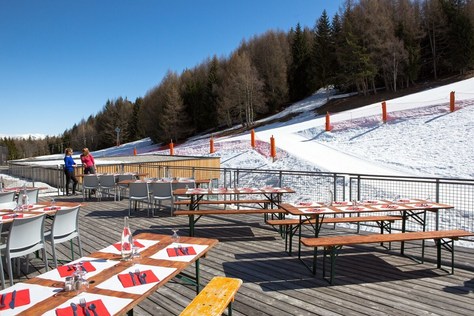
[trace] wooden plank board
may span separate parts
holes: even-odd
[[[337,268],[338,278],[331,288],[319,273],[315,278],[295,257],[289,256],[284,249],[284,242],[278,233],[270,226],[262,223],[261,215],[244,214],[237,216],[227,216],[215,215],[203,217],[200,221],[200,229],[195,232],[198,237],[219,238],[219,243],[201,262],[202,286],[218,275],[243,279],[243,283],[233,305],[233,315],[378,315],[471,315],[474,300],[474,249],[457,247],[455,253],[456,272],[453,276],[436,269],[436,252],[432,242],[427,242],[424,265],[399,255],[399,246],[396,242],[389,251],[375,244],[351,246],[341,250]],[[128,214],[128,199],[119,202],[107,201],[90,201],[81,209],[80,224],[84,254],[91,253],[120,240],[124,216]],[[185,285],[178,279],[167,284],[141,302],[134,310],[135,315],[178,315],[196,295],[193,287]],[[168,207],[152,218],[146,216],[146,210],[131,213],[130,226],[134,234],[148,231],[171,235],[171,228],[179,228],[179,234],[185,236],[188,232],[188,218],[184,216],[171,217]],[[44,271],[41,260],[33,259],[28,275],[23,266],[22,281]],[[406,242],[405,253],[420,258],[421,242]],[[340,234],[353,234],[356,232],[339,227],[335,229],[323,226],[321,236]],[[70,253],[68,243],[56,246],[62,257]],[[308,260],[312,259],[312,250],[302,251]],[[82,201],[82,196],[58,199]],[[447,254],[442,260],[449,262],[450,258]]]

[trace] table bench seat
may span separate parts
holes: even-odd
[[[217,215],[238,214],[278,214],[282,213],[283,214],[288,212],[283,209],[203,209],[203,210],[200,209],[196,210],[176,210],[173,214],[177,216],[184,215]]]
[[[284,219],[270,219],[265,222],[268,224],[274,226],[284,226],[286,229],[280,231],[285,240],[285,250],[291,254],[293,235],[297,232],[293,230],[293,226],[302,225],[317,225],[326,224],[349,223],[377,222],[380,228],[381,235],[385,230],[391,233],[391,228],[390,224],[394,222],[394,221],[403,220],[403,216],[387,215],[381,215],[377,216],[363,216],[331,217],[326,217],[320,218],[318,223],[315,218],[305,219],[300,222],[300,219],[296,218]]]
[[[194,228],[196,223],[201,216],[210,215],[221,215],[258,214],[264,214],[264,219],[268,221],[268,214],[284,214],[288,212],[284,209],[202,209],[198,209],[196,210],[178,210],[174,211],[174,216],[188,216],[189,220],[190,236],[194,236]],[[197,216],[197,218],[194,217]]]
[[[301,238],[301,243],[305,246],[314,248],[313,263],[313,275],[316,271],[317,247],[324,247],[324,259],[329,251],[331,264],[330,284],[333,284],[334,276],[335,262],[337,255],[337,251],[345,246],[364,244],[390,242],[402,242],[420,240],[434,239],[437,247],[437,267],[441,269],[441,245],[451,252],[451,274],[454,273],[454,240],[464,237],[474,236],[474,233],[463,230],[439,230],[437,231],[411,232],[388,234],[353,235],[346,235],[308,238]],[[325,277],[325,259],[323,261],[323,277]],[[446,243],[444,239],[450,239]],[[450,240],[451,245],[448,244]]]
[[[271,202],[267,199],[240,200],[236,200],[232,199],[233,200],[201,200],[196,203],[196,204],[201,205],[222,205],[241,204],[264,204],[265,209],[270,203]],[[174,202],[174,205],[188,205],[192,202],[189,198],[188,200],[182,200]]]
[[[242,279],[223,277],[218,276],[213,278],[180,314],[182,316],[192,316],[199,315],[214,316],[222,315],[227,307],[228,311],[227,315],[232,315],[232,304],[237,293],[242,283]]]
[[[404,218],[401,216],[384,215],[382,216],[365,216],[343,217],[327,217],[320,219],[320,222],[325,224],[334,223],[355,223],[377,221],[392,221],[401,220]],[[272,226],[281,225],[297,225],[301,223],[299,219],[273,219],[266,222]],[[307,220],[302,220],[301,224],[316,224],[316,219],[309,219]]]

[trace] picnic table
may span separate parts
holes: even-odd
[[[278,216],[280,218],[287,211],[279,207],[281,203],[283,194],[288,193],[295,193],[294,189],[288,188],[270,187],[269,186],[261,188],[184,188],[174,190],[172,195],[179,196],[183,196],[189,199],[181,203],[188,205],[188,210],[178,210],[174,211],[174,215],[184,215],[189,217],[189,226],[190,236],[194,236],[194,231],[195,225],[200,218],[205,215],[227,215],[258,214],[264,214],[264,219],[267,220],[269,214]],[[225,209],[200,209],[199,206],[204,204],[234,204],[238,205],[251,204],[255,204],[260,206],[260,208],[234,209],[229,210]],[[202,200],[212,195],[215,196],[225,196],[233,195],[235,199],[227,200]],[[255,199],[255,195],[262,195],[265,199]],[[178,205],[179,201],[174,204]],[[252,196],[249,200],[248,196]]]
[[[191,266],[196,266],[194,275],[186,273],[187,280],[193,280],[196,287],[196,293],[200,292],[200,259],[219,242],[215,239],[180,237],[179,242],[174,242],[170,236],[151,233],[142,233],[134,236],[134,242],[138,249],[140,256],[129,261],[121,261],[120,243],[116,243],[73,262],[42,274],[23,283],[18,283],[4,290],[0,291],[0,295],[5,295],[6,308],[0,309],[1,315],[7,315],[21,313],[39,315],[73,315],[73,303],[83,313],[87,312],[93,316],[94,308],[98,314],[108,313],[114,315],[132,314],[134,307],[175,277],[182,277],[185,270]],[[71,291],[64,291],[65,277],[73,274],[77,270],[85,270],[88,288],[83,288],[83,292]],[[13,310],[10,306],[14,290],[16,298]],[[84,307],[80,306],[81,299],[85,300]]]
[[[314,230],[314,237],[318,237],[323,223],[327,215],[351,215],[349,216],[358,215],[354,218],[354,222],[361,221],[361,214],[382,213],[396,213],[400,214],[402,222],[402,232],[406,232],[406,222],[411,219],[420,224],[423,231],[426,229],[426,216],[427,212],[433,212],[436,216],[435,229],[439,230],[439,211],[453,208],[453,206],[445,204],[425,201],[420,199],[403,199],[398,201],[378,200],[371,200],[356,202],[341,201],[342,202],[334,202],[330,205],[320,202],[302,202],[298,203],[282,204],[281,207],[296,218],[296,223],[291,231],[288,232],[291,237],[298,233],[298,258],[300,258],[301,252],[301,228],[303,224],[311,223]],[[404,243],[402,240],[401,249],[401,253],[404,254]]]

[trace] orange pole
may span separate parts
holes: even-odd
[[[384,100],[382,103],[382,119],[384,123],[387,121],[387,116],[386,103]]]
[[[273,159],[274,160],[276,156],[275,140],[273,136],[273,134],[270,139],[270,143],[271,147],[270,150],[270,154]]]
[[[325,129],[326,131],[330,131],[331,129],[330,121],[330,117],[329,112],[327,112],[326,117],[326,122]]]
[[[210,142],[210,152],[211,154],[214,153],[215,149],[214,151],[214,143],[213,138],[211,135]]]
[[[137,150],[135,146],[133,152],[134,156],[138,155],[137,154]]]
[[[174,145],[172,141],[172,139],[169,145],[170,154],[171,156],[174,155]]]
[[[253,128],[251,131],[251,147],[254,148],[255,148],[255,132]]]
[[[456,92],[452,91],[450,93],[450,112],[454,112],[455,110],[455,93]]]

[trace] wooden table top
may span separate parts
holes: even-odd
[[[175,195],[192,196],[209,195],[217,195],[215,194],[224,195],[229,195],[233,194],[235,195],[258,194],[275,194],[292,193],[296,193],[293,189],[286,187],[287,188],[267,187],[261,188],[208,188],[210,189],[202,188],[192,188],[188,189],[184,188],[174,190],[173,193]]]
[[[331,206],[327,206],[322,202],[281,203],[281,207],[288,211],[291,215],[303,215],[308,216],[320,214],[346,214],[363,213],[378,212],[401,211],[405,211],[424,210],[436,212],[442,209],[450,209],[455,207],[450,205],[425,201],[420,199],[411,199],[395,202],[383,200],[360,202],[355,205],[351,202],[333,202]]]
[[[62,207],[66,208],[70,208],[84,205],[83,203],[56,201],[55,204],[55,208],[51,207],[51,202],[42,202],[31,205],[31,207],[24,211],[16,211],[9,209],[0,209],[0,217],[6,215],[18,214],[22,214],[27,217],[35,216],[44,214],[49,215],[53,215]],[[3,223],[9,223],[13,221],[14,217],[2,219]]]
[[[6,187],[2,189],[5,191],[14,191],[18,193],[19,192],[24,189],[26,188],[22,186],[18,186],[16,187]],[[26,189],[29,190],[46,190],[50,188],[48,187],[37,187],[27,186]]]
[[[82,174],[77,174],[74,176],[78,177],[82,177],[95,175],[100,177],[102,175],[113,175],[117,177],[120,175],[132,175],[136,177],[148,176],[148,173],[100,173],[90,174],[86,174],[80,173]]]
[[[153,255],[173,243],[171,236],[151,233],[142,233],[133,237],[136,239],[154,241],[160,241],[140,252],[140,257],[129,261],[120,261],[121,256],[117,254],[97,251],[87,256],[93,258],[111,260],[116,263],[112,266],[103,270],[89,278],[86,277],[89,283],[89,289],[85,292],[93,294],[97,294],[120,298],[127,298],[133,300],[116,314],[121,315],[132,309],[147,297],[202,257],[219,242],[215,239],[200,238],[180,236],[179,243],[205,246],[205,249],[198,253],[194,258],[189,261],[175,261],[155,259],[149,258]],[[102,289],[97,287],[103,282],[119,274],[126,269],[131,267],[136,264],[140,264],[152,266],[167,267],[175,268],[176,270],[165,278],[161,280],[144,293],[136,294],[128,293],[118,290]],[[74,291],[69,292],[61,291],[50,297],[33,305],[18,315],[39,315],[52,310],[63,303],[79,295]],[[64,282],[46,279],[39,276],[26,281],[25,283],[57,288],[64,288]],[[86,236],[83,231],[83,238]],[[0,292],[8,291],[8,287],[6,290]]]

